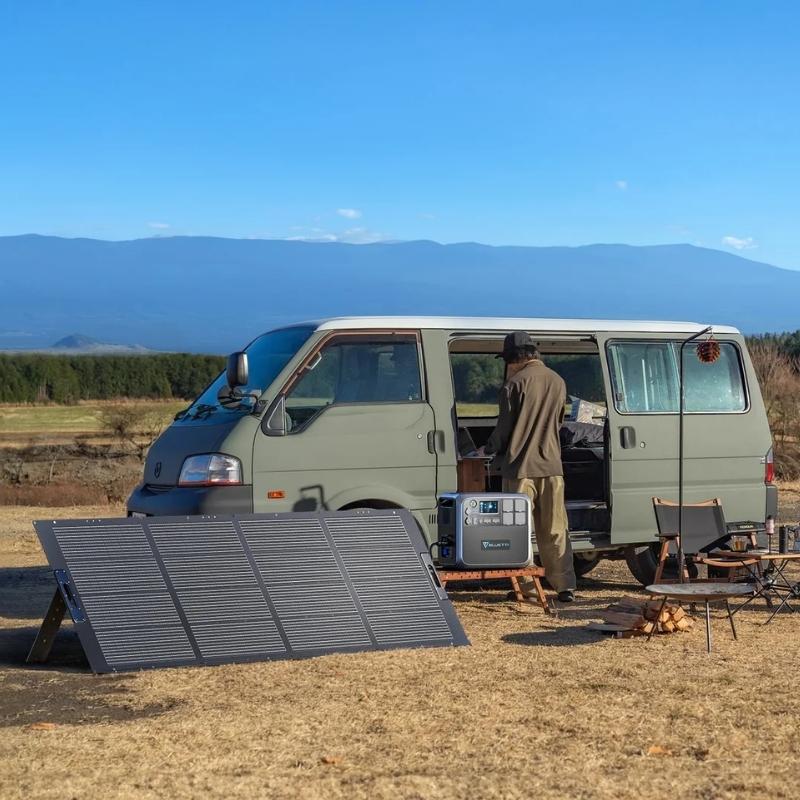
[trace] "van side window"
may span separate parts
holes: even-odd
[[[335,404],[360,404],[420,402],[422,398],[420,370],[417,343],[415,337],[394,336],[390,337],[337,337],[322,349],[320,359],[314,368],[305,372],[288,394],[286,404],[292,431],[296,432],[327,406]]]
[[[505,378],[505,366],[503,361],[498,359],[495,353],[451,353],[450,357],[457,413],[458,417],[496,417],[498,413],[497,397]],[[564,379],[569,394],[591,402],[605,404],[606,398],[600,359],[598,352],[586,354],[547,354],[543,356],[544,363]]]
[[[677,413],[679,409],[679,342],[634,342],[615,342],[609,345],[609,363],[615,406],[620,413]],[[746,398],[738,350],[733,344],[721,342],[720,358],[712,364],[703,363],[697,357],[696,344],[684,347],[684,367],[685,411],[697,413],[730,413],[746,411]]]

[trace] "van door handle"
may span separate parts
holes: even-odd
[[[636,434],[635,429],[631,426],[625,426],[620,428],[620,444],[623,449],[631,449],[636,447]]]
[[[440,430],[430,430],[427,434],[427,444],[429,453],[434,454],[438,452],[444,452],[444,431]]]

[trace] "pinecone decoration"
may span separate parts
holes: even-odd
[[[713,363],[720,357],[721,350],[719,343],[713,339],[708,340],[697,344],[697,356],[700,362],[708,364]]]

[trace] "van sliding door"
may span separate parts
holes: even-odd
[[[679,465],[679,360],[680,334],[599,334],[608,401],[610,474],[611,533],[613,544],[644,543],[657,538],[652,499],[656,496],[677,502]],[[745,375],[742,337],[731,336],[727,341],[720,340],[721,356],[713,365],[700,362],[694,344],[684,348],[684,383],[686,412],[684,422],[684,502],[691,503],[715,497],[721,498],[728,521],[764,519],[765,495],[762,458],[769,446],[769,434],[761,423],[763,412],[759,392],[749,393]]]

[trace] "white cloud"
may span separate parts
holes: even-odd
[[[284,238],[290,241],[325,242],[337,242],[353,244],[368,244],[380,242],[393,241],[390,237],[382,233],[374,231],[364,227],[354,227],[338,232],[332,232],[316,227],[302,229],[306,233],[297,233]]]
[[[615,183],[616,188],[617,188],[622,191],[626,191],[628,188],[628,181],[626,180],[616,180]]]
[[[315,235],[309,236],[298,235],[286,237],[286,241],[324,242],[334,242],[339,241],[338,236],[334,234],[319,234]]]
[[[384,241],[389,238],[380,232],[372,231],[363,227],[355,227],[344,231],[339,236],[339,241],[355,244],[368,244]]]
[[[360,210],[352,208],[340,208],[336,210],[338,215],[348,219],[357,219],[361,217],[362,213]]]
[[[171,228],[170,224],[162,222],[148,222],[148,227],[152,229],[159,230],[165,230]]]
[[[721,241],[725,245],[737,250],[746,250],[758,248],[758,245],[752,237],[744,237],[742,238],[729,235],[722,237]]]

